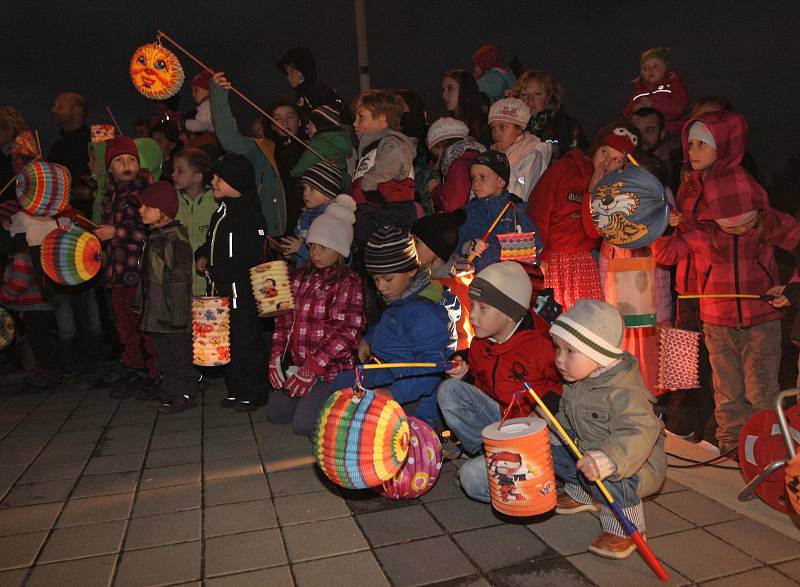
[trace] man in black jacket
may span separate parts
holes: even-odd
[[[51,147],[48,157],[49,162],[61,164],[68,168],[72,177],[72,190],[70,203],[86,216],[91,218],[91,195],[84,179],[90,172],[88,166],[88,145],[90,141],[90,132],[86,124],[87,112],[86,100],[80,94],[73,92],[64,92],[57,96],[51,109],[60,127],[61,138]]]

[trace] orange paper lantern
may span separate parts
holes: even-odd
[[[185,76],[182,66],[175,54],[158,43],[149,43],[138,48],[132,56],[129,69],[132,81],[137,90],[146,97],[155,100],[165,100],[177,94],[182,86]]]

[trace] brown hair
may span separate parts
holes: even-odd
[[[208,183],[211,178],[211,160],[209,156],[204,150],[197,148],[188,148],[182,150],[175,155],[174,159],[184,159],[194,171],[202,174],[204,183]]]
[[[353,104],[353,112],[362,107],[371,113],[373,117],[385,115],[386,117],[388,128],[399,131],[401,118],[406,105],[395,92],[384,90],[374,89],[376,90],[368,90],[360,94],[355,100]]]
[[[336,270],[329,279],[329,283],[334,283],[342,279],[345,275],[347,271],[346,258],[337,252],[338,257],[335,264]],[[309,256],[309,258],[303,267],[303,277],[306,278],[310,277],[314,273],[320,271],[313,263]]]
[[[0,107],[0,126],[10,131],[14,138],[27,128],[23,115],[17,110],[10,106]]]
[[[548,72],[537,70],[527,70],[521,74],[511,92],[512,96],[519,98],[523,91],[527,90],[527,85],[533,81],[537,81],[542,85],[547,96],[545,110],[549,112],[556,112],[561,108],[563,96],[563,86]]]

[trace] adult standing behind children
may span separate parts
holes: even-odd
[[[222,407],[234,407],[238,411],[252,411],[266,403],[267,365],[267,353],[249,275],[249,269],[262,262],[262,248],[267,235],[266,224],[257,198],[253,167],[243,154],[226,154],[217,161],[213,168],[212,186],[215,198],[219,201],[219,208],[213,215],[205,244],[195,253],[196,269],[200,274],[208,271],[216,294],[230,298],[230,341],[231,361],[227,368],[225,376],[227,395],[221,402]]]

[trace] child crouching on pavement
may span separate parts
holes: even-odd
[[[565,482],[564,493],[558,496],[556,514],[567,514],[599,510],[602,531],[589,546],[590,552],[607,558],[622,559],[630,555],[636,548],[606,504],[595,482],[600,479],[626,515],[644,536],[645,524],[641,498],[655,493],[663,484],[666,474],[666,458],[663,445],[663,425],[653,412],[654,398],[643,383],[636,359],[620,348],[624,331],[623,321],[617,310],[605,302],[580,298],[573,307],[555,320],[550,330],[556,349],[555,365],[565,381],[560,407],[556,417],[584,454],[577,464],[569,448],[556,435],[550,434],[555,475]]]

